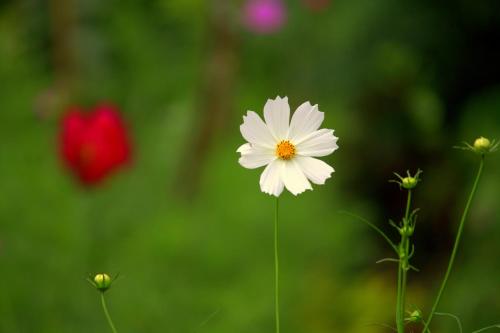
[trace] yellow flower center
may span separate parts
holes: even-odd
[[[296,150],[295,146],[289,141],[287,140],[282,140],[277,144],[275,153],[277,157],[283,160],[289,160],[295,156]]]

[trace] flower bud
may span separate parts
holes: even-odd
[[[406,177],[402,179],[402,187],[406,189],[411,189],[415,188],[418,182],[418,179],[414,177]]]
[[[483,153],[488,152],[491,146],[491,143],[489,139],[483,137],[479,137],[474,141],[474,145],[473,146],[476,151],[480,153]]]
[[[406,177],[403,177],[397,173],[393,174],[399,179],[393,179],[388,182],[392,182],[396,183],[402,188],[409,190],[415,188],[420,181],[421,180],[420,175],[422,174],[422,170],[418,169],[416,173],[412,176],[408,170],[406,173]]]
[[[414,232],[414,228],[412,226],[408,225],[407,226],[403,226],[403,227],[399,229],[400,234],[403,236],[410,237],[412,236]]]
[[[417,323],[415,322],[420,322],[422,319],[422,315],[421,311],[417,309],[410,313],[409,317],[406,318],[407,321]]]
[[[111,286],[112,280],[109,275],[108,275],[104,273],[99,273],[98,275],[97,273],[93,279],[94,284],[97,289],[103,292],[107,290]]]

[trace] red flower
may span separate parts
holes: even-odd
[[[102,104],[94,108],[91,112],[85,113],[79,108],[69,108],[62,121],[62,126],[60,136],[61,157],[67,166],[79,179],[84,185],[92,185],[96,184],[125,164],[130,161],[131,149],[127,131],[118,111],[114,106]]]

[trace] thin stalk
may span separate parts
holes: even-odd
[[[404,323],[404,319],[406,300],[407,278],[408,272],[408,265],[404,262],[409,259],[404,259],[402,266],[402,276],[401,297],[401,301],[400,305],[401,307],[400,314],[402,317],[401,319]],[[407,258],[408,254],[408,247],[409,246],[405,245],[405,258]],[[408,239],[405,239],[405,243],[408,244]],[[404,326],[403,328],[403,333],[404,331]]]
[[[423,324],[426,325],[428,324],[426,322],[423,318],[422,320]],[[428,328],[428,332],[431,333],[431,332]],[[473,333],[475,333],[474,331]]]
[[[106,318],[111,329],[113,333],[117,333],[117,331],[114,325],[107,308],[104,295],[104,292],[101,292],[101,302]]]
[[[400,258],[398,268],[398,285],[397,300],[396,321],[398,333],[404,333],[404,322],[405,304],[407,281],[408,266],[407,259],[408,261],[409,241],[407,235],[403,235],[401,241],[399,249],[404,252],[403,258],[400,253]],[[402,227],[407,227],[411,204],[412,195],[412,191],[408,189],[407,204],[406,202],[405,216],[403,222],[404,226]]]
[[[276,198],[275,215],[275,226],[274,235],[275,233],[274,244],[275,278],[275,313],[276,329],[276,333],[280,332],[279,304],[279,264],[278,241],[278,228],[279,206],[279,200],[280,199]]]
[[[431,311],[422,332],[429,332],[429,326],[437,308],[447,283],[450,274],[452,269],[464,227],[464,223],[466,219],[471,203],[476,191],[483,170],[484,164],[484,155],[482,155],[477,173],[472,189],[470,193],[465,207],[461,217],[457,234],[455,240],[453,248],[446,272]]]
[[[397,332],[399,333],[403,333],[404,331],[404,321],[399,319],[403,317],[403,314],[399,314],[401,313],[401,300],[402,280],[402,273],[401,260],[399,260],[398,271],[398,277],[397,294],[396,315],[396,322]]]
[[[405,215],[405,223],[409,222],[407,221],[409,216],[411,203],[412,195],[412,189],[408,190],[407,202],[406,206]]]

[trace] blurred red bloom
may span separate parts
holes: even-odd
[[[95,185],[131,160],[131,149],[129,135],[117,108],[108,104],[97,105],[91,112],[83,112],[79,107],[73,107],[68,109],[62,120],[60,138],[60,150],[62,159],[66,165],[79,179],[84,185]]]

